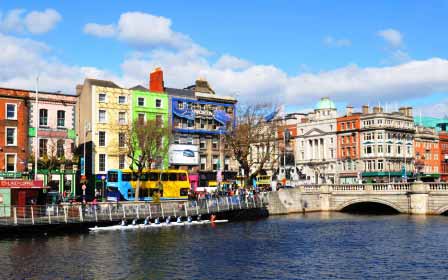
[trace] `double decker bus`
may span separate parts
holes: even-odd
[[[144,170],[140,178],[139,200],[146,201],[152,201],[156,193],[160,194],[160,200],[183,200],[188,198],[188,194],[190,189],[190,185],[188,177],[188,172],[184,170]],[[108,171],[106,188],[107,188],[107,201],[130,200],[135,200],[135,191],[138,183],[136,173],[129,169],[112,169]]]

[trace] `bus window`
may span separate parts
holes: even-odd
[[[189,191],[189,188],[181,188],[180,191],[180,196],[187,196]]]
[[[159,177],[160,173],[154,172],[150,172],[149,175],[149,181],[158,181],[159,179]]]
[[[132,177],[132,173],[122,173],[122,181],[127,182],[131,181]]]
[[[183,173],[179,173],[178,176],[178,181],[187,181],[187,174]]]
[[[118,182],[118,172],[114,171],[109,171],[107,175],[108,181],[111,182]]]
[[[161,177],[161,181],[168,181],[169,179],[169,174],[167,173],[162,173]]]
[[[177,181],[177,174],[175,173],[170,173],[169,176],[169,181]]]
[[[148,174],[146,173],[142,173],[140,177],[140,180],[143,181],[148,181]]]

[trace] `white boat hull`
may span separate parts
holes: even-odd
[[[198,225],[207,224],[226,223],[229,221],[227,220],[214,220],[216,221],[212,222],[209,220],[203,220],[203,221],[181,222],[182,223],[175,222],[167,223],[163,223],[157,224],[153,223],[145,225],[144,224],[132,225],[125,225],[127,226],[118,225],[103,227],[97,227],[89,228],[89,231],[94,232],[108,231],[127,230],[141,229],[152,228],[171,227],[180,226],[185,226]]]

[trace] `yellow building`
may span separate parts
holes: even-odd
[[[107,170],[120,168],[121,169],[126,168],[129,164],[129,160],[126,155],[126,133],[132,120],[131,111],[132,100],[131,91],[121,87],[110,81],[90,79],[85,79],[84,84],[77,86],[77,94],[78,96],[76,120],[77,134],[81,157],[81,175],[85,175],[88,181],[87,189],[90,194],[94,193],[94,185],[97,190],[102,190]]]

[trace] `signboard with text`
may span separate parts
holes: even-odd
[[[169,146],[169,163],[172,164],[197,165],[199,164],[199,151],[198,146],[194,145],[188,145],[174,144]]]
[[[0,180],[0,188],[43,188],[43,181],[39,180],[33,180],[35,181],[27,180]]]

